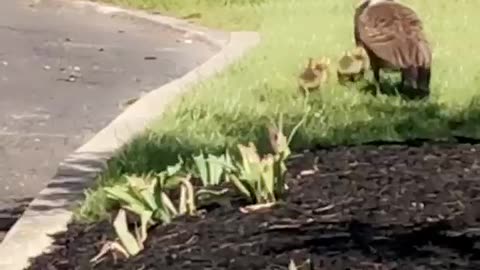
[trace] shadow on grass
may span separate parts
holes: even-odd
[[[365,144],[382,144],[391,143],[416,144],[435,141],[480,143],[480,97],[475,97],[465,109],[455,112],[450,111],[442,105],[429,101],[421,101],[402,103],[382,103],[373,99],[368,103],[359,105],[367,108],[370,118],[363,120],[357,120],[343,125],[339,122],[324,131],[317,127],[324,124],[314,116],[310,116],[305,123],[305,127],[298,130],[292,142],[291,147],[293,151],[301,151],[306,149]],[[177,163],[180,156],[186,163],[187,168],[192,165],[190,157],[197,154],[201,151],[217,154],[223,153],[227,148],[232,149],[239,143],[245,143],[252,141],[256,143],[260,153],[270,152],[265,126],[270,120],[255,115],[244,113],[234,125],[229,117],[218,117],[215,129],[222,133],[212,137],[183,134],[175,130],[161,134],[153,132],[148,132],[136,138],[117,155],[108,162],[107,170],[96,183],[96,187],[88,192],[87,199],[80,210],[79,218],[88,221],[94,221],[106,215],[112,204],[108,202],[104,193],[98,187],[111,185],[120,181],[124,181],[123,175],[153,173],[163,171],[166,167]],[[291,130],[300,120],[302,116],[299,114],[291,116],[286,115],[285,122],[285,133],[289,134]],[[326,121],[335,122],[333,118]],[[349,108],[354,112],[357,108]]]
[[[400,94],[399,89],[400,91],[400,83],[396,83],[391,80],[382,80],[380,84],[380,88],[377,88],[375,84],[370,81],[364,80],[361,85],[359,90],[364,93],[369,94],[373,96],[377,96],[381,94],[389,96],[399,96]]]
[[[313,146],[348,145],[381,142],[400,142],[410,140],[423,139],[427,141],[464,141],[469,138],[474,142],[480,138],[480,97],[475,97],[465,109],[452,114],[446,112],[445,106],[432,102],[415,102],[399,105],[374,102],[367,104],[369,113],[373,117],[369,120],[359,121],[329,129],[323,137],[309,134],[309,129],[300,128],[292,141],[292,149],[299,151]],[[175,132],[162,134],[148,133],[138,137],[130,144],[124,148],[122,152],[109,162],[109,173],[115,177],[125,174],[140,174],[152,171],[158,172],[165,169],[169,165],[175,164],[180,156],[187,157],[204,150],[215,154],[222,153],[226,147],[235,147],[237,142],[245,143],[252,141],[258,143],[259,151],[263,153],[269,151],[267,133],[264,125],[269,122],[265,119],[254,119],[255,117],[246,115],[242,123],[235,123],[235,129],[230,123],[225,123],[225,130],[221,135],[227,139],[223,142],[214,139],[201,141],[187,136],[177,137]],[[292,119],[286,119],[285,123],[287,135],[302,116]],[[307,121],[307,125],[315,125],[316,118],[311,116]],[[256,123],[253,127],[252,123]]]
[[[373,82],[366,80],[362,81],[362,85],[360,87],[359,91],[363,93],[372,95],[373,96],[377,96],[380,94],[388,96],[398,96],[408,101],[411,100],[420,100],[428,98],[425,93],[421,93],[412,89],[402,89],[401,81],[397,80],[394,80],[390,78],[386,78],[381,81],[379,89]]]
[[[109,162],[109,169],[107,173],[110,176],[105,179],[112,178],[116,178],[124,174],[142,174],[148,172],[159,172],[167,168],[167,166],[175,164],[179,161],[179,157],[183,158],[198,154],[202,151],[214,154],[220,154],[224,153],[225,149],[237,146],[234,139],[230,140],[227,138],[238,138],[235,130],[230,129],[221,134],[226,138],[225,145],[214,139],[207,141],[185,138],[180,138],[170,134],[157,134],[153,132],[149,132],[136,138],[128,145],[124,148],[122,152]],[[267,144],[268,138],[264,125],[259,125],[254,127],[250,126],[238,127],[238,130],[248,130],[241,140],[242,144],[252,140],[261,142],[257,145],[259,152],[264,153],[271,150]],[[189,165],[188,160],[185,160],[188,167]]]

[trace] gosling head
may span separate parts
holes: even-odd
[[[330,65],[330,59],[327,57],[321,57],[323,58],[316,59],[313,63],[313,68],[318,71],[321,71],[328,70],[328,69]]]

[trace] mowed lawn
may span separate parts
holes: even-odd
[[[161,170],[177,161],[179,155],[185,157],[200,151],[218,152],[242,142],[253,141],[260,144],[265,142],[265,125],[283,113],[286,125],[286,133],[306,115],[306,122],[300,128],[292,143],[294,150],[319,145],[353,144],[377,140],[403,140],[413,138],[432,138],[445,139],[457,135],[480,138],[480,67],[476,53],[480,45],[480,18],[478,14],[480,1],[464,0],[402,0],[416,9],[423,20],[434,50],[434,60],[432,72],[432,97],[426,101],[406,101],[396,96],[381,95],[376,97],[360,91],[356,86],[348,87],[338,85],[333,66],[332,77],[327,87],[305,99],[298,92],[296,78],[310,56],[330,56],[334,65],[343,51],[353,47],[353,12],[356,1],[348,0],[271,0],[252,6],[239,4],[228,6],[210,4],[200,4],[196,7],[184,1],[178,1],[178,9],[170,7],[171,13],[183,16],[197,11],[202,14],[200,22],[210,26],[223,26],[227,29],[255,29],[261,33],[262,43],[245,57],[217,76],[199,85],[171,106],[168,112],[110,162],[109,171],[99,179],[99,185],[110,185],[119,181],[124,174],[139,174]],[[88,191],[87,200],[79,212],[80,217],[92,220],[101,217],[108,205],[101,190]],[[112,0],[124,4],[153,9],[166,9],[159,0]],[[210,2],[204,0],[197,3]]]

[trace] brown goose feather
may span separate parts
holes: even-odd
[[[414,10],[404,5],[392,0],[367,0],[357,7],[354,17],[354,34],[356,44],[365,48],[369,56],[372,68],[375,76],[378,82],[378,71],[380,69],[402,70],[402,86],[405,80],[411,86],[416,89],[421,88],[429,93],[430,70],[432,59],[431,47],[423,31],[423,23]]]
[[[357,23],[357,27],[360,41],[379,58],[389,64],[394,68],[406,68],[413,65],[416,66],[429,67],[431,63],[431,59],[430,46],[423,32],[423,26],[421,21],[415,12],[410,8],[395,2],[390,1],[386,1],[367,7],[359,17]]]

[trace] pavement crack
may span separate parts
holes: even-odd
[[[0,136],[5,136],[24,137],[34,137],[38,138],[38,137],[57,138],[68,138],[68,136],[64,134],[46,133],[37,132],[29,133],[12,132],[0,131]]]
[[[9,31],[19,33],[27,33],[25,34],[32,33],[40,33],[43,31],[37,31],[33,29],[28,29],[15,27],[7,25],[0,25],[0,29],[8,30]]]

